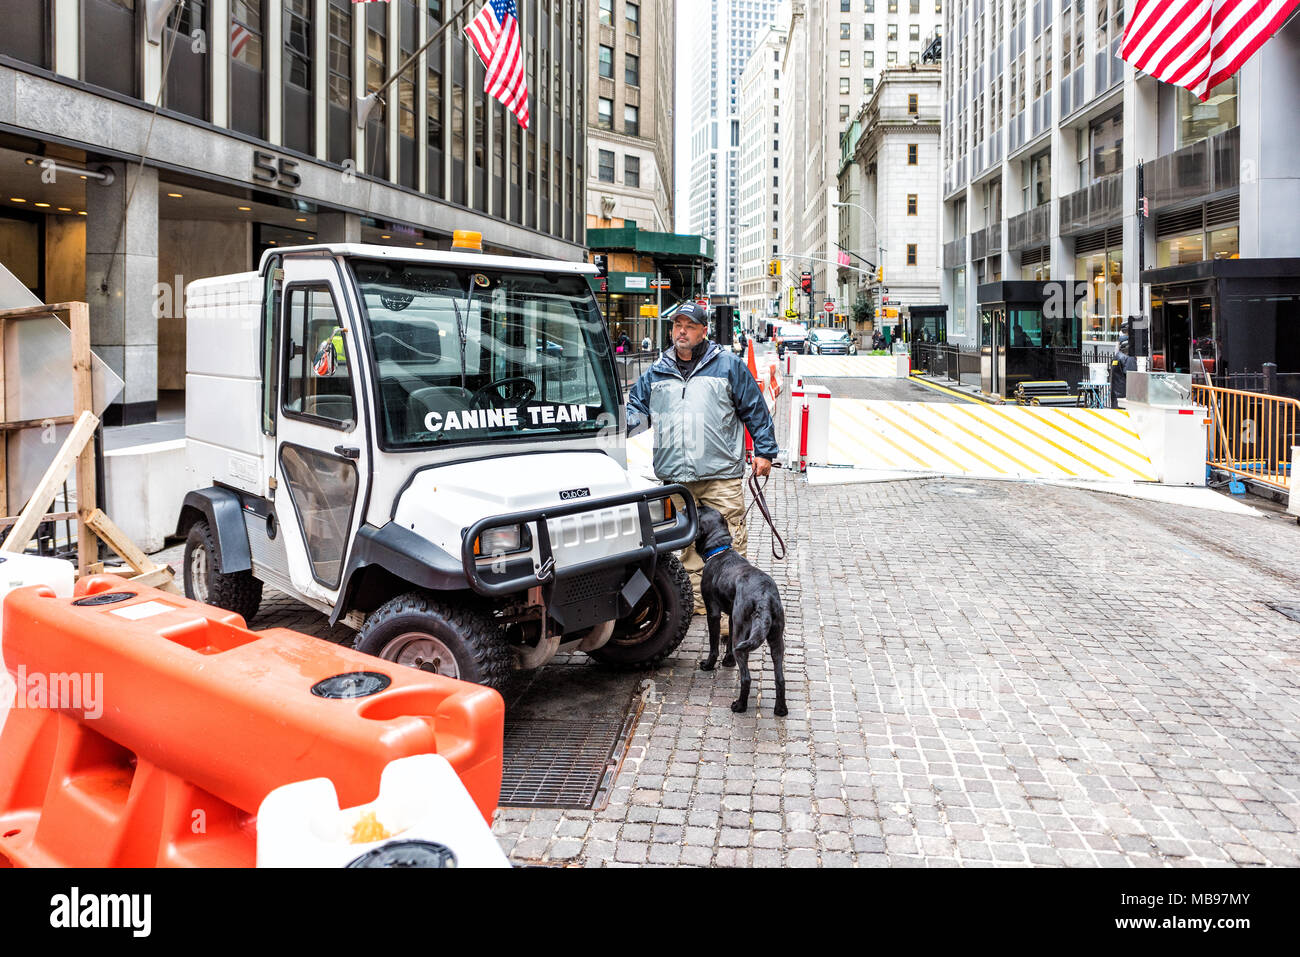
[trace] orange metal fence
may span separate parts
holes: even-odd
[[[1280,490],[1290,491],[1291,459],[1292,446],[1300,443],[1300,401],[1291,398],[1203,385],[1192,385],[1195,401],[1208,409],[1210,417],[1207,462],[1211,467],[1247,478]]]

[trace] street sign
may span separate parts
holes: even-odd
[[[707,298],[701,297],[695,300],[697,304],[703,307],[707,308],[709,303]]]
[[[882,300],[881,301],[886,304],[890,302],[890,297],[888,296],[882,296]]]
[[[889,288],[886,286],[882,286],[880,290],[882,294],[886,294],[886,296],[889,292]]]
[[[794,310],[792,309],[786,309],[784,314],[787,318],[792,319],[797,319],[799,314]]]
[[[652,280],[650,283],[650,287],[656,289],[666,289],[671,288],[671,282],[668,280]]]
[[[827,313],[833,313],[835,308],[834,302],[829,300],[824,302],[824,311]]]

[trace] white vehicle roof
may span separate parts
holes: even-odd
[[[495,256],[464,252],[414,249],[373,244],[331,243],[276,248],[265,251],[259,264],[258,273],[263,275],[271,257],[281,255],[288,257],[303,255],[308,256],[354,257],[456,266],[468,268],[501,269],[583,275],[596,275],[597,269],[593,263],[553,260],[523,257]]]
[[[794,323],[783,323],[780,330],[780,334],[785,335],[791,334],[793,332],[797,332],[801,334],[806,334],[807,330],[802,324]]]

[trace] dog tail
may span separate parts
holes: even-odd
[[[772,620],[770,609],[766,607],[757,607],[753,612],[748,621],[748,629],[744,638],[737,641],[735,648],[739,651],[750,652],[760,647],[766,639],[771,630]]]

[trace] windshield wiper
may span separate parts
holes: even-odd
[[[459,346],[460,374],[460,385],[462,390],[466,390],[466,365],[467,325],[462,316],[460,308],[453,299],[451,303],[456,314]],[[468,314],[473,293],[473,284],[470,280],[466,285],[466,295],[464,303],[465,310]]]

